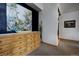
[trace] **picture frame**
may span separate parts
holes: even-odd
[[[75,28],[76,26],[76,20],[67,20],[69,21],[64,21],[64,28]]]

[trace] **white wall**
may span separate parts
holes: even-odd
[[[58,18],[58,13],[57,8],[57,4],[51,3],[47,3],[43,4],[43,9],[39,14],[40,18],[38,19],[42,20],[42,30],[43,28],[42,33],[42,41],[46,43],[48,43],[54,45],[58,45],[57,31],[58,27],[58,20],[57,22]]]
[[[61,14],[67,13],[75,11],[78,11],[79,9],[79,3],[59,3],[58,6],[60,10]]]
[[[28,3],[28,5],[32,7],[38,11],[39,11],[39,24],[42,20],[42,30],[43,28],[42,33],[42,41],[46,43],[48,43],[54,45],[58,45],[58,39],[57,34],[58,24],[58,20],[57,22],[58,18],[58,15],[57,4],[51,3],[53,4],[49,3],[43,3],[45,4],[40,3],[36,3],[32,4]]]
[[[79,11],[76,11],[67,13],[61,15],[59,21],[59,31],[60,37],[65,38],[63,39],[67,39],[79,41]],[[67,20],[76,20],[76,28],[64,28],[64,21],[66,21]]]

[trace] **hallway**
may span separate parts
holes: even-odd
[[[60,40],[60,43],[58,47],[57,47],[43,43],[42,42],[41,47],[30,54],[28,55],[31,56],[29,55],[34,56],[66,56],[64,55],[68,56],[70,55],[70,56],[74,55],[72,56],[78,56],[79,54],[79,42],[70,41],[66,40]]]

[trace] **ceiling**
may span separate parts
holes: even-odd
[[[67,13],[75,11],[78,11],[79,9],[79,3],[58,3],[58,7],[61,14]],[[41,11],[42,10],[44,6],[42,5],[45,3],[26,3],[33,8],[38,11]]]
[[[58,6],[61,14],[68,13],[69,12],[78,11],[79,9],[79,3],[59,3]]]

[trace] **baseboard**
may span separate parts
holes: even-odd
[[[79,41],[68,39],[62,38],[58,38],[61,40],[69,41],[79,43]]]
[[[57,47],[59,45],[55,45],[45,42],[42,41],[42,43],[47,44],[47,45]]]

